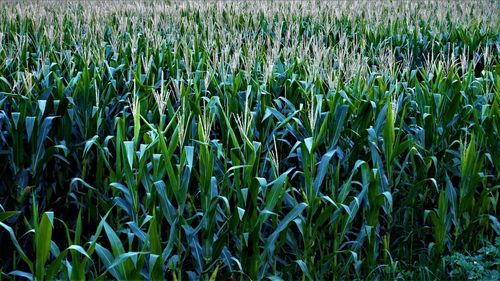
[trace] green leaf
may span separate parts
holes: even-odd
[[[13,243],[16,249],[25,263],[29,266],[30,270],[33,271],[33,265],[31,261],[27,256],[19,244],[15,234],[12,228],[9,226],[1,222],[0,221],[0,226],[2,227],[9,233],[11,240]]]
[[[45,265],[50,253],[50,246],[52,237],[53,221],[54,217],[53,212],[45,212],[42,216],[40,223],[35,231],[36,239],[35,246],[36,244],[36,268],[35,275],[37,280],[43,280],[45,273]]]
[[[11,217],[16,215],[20,213],[19,211],[6,211],[4,212],[0,212],[0,222],[1,222],[10,218]]]
[[[22,271],[14,270],[16,271],[12,271],[7,274],[9,275],[16,276],[25,278],[29,280],[33,280],[33,275],[30,273]]]
[[[313,279],[310,274],[308,270],[307,266],[303,260],[297,260],[294,262],[296,262],[301,270],[308,279],[309,280],[313,280]]]
[[[126,158],[128,162],[130,169],[133,169],[134,159],[135,150],[133,141],[125,141],[123,142],[125,147]]]
[[[312,152],[313,146],[313,138],[311,137],[304,139],[304,143],[306,147],[309,154],[313,153]]]
[[[114,262],[114,258],[112,254],[107,249],[103,247],[98,243],[97,242],[95,250],[106,269],[106,272],[110,272],[110,273],[115,279],[120,280],[125,280],[125,274],[122,270],[122,267],[114,268],[110,267],[113,262]]]
[[[273,254],[274,252],[276,240],[277,240],[280,233],[286,229],[289,223],[299,216],[302,212],[307,206],[307,204],[305,203],[301,203],[294,206],[294,207],[279,223],[274,231],[267,239],[265,243],[265,253],[269,254]]]

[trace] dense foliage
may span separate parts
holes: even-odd
[[[407,2],[400,1],[282,2],[190,2],[41,1],[30,3],[3,2],[0,12],[0,241],[0,279],[28,278],[34,280],[72,279],[237,280],[373,280],[429,280],[453,278],[497,279],[500,262],[498,208],[500,180],[500,28],[497,1]]]

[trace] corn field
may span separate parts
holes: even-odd
[[[461,1],[133,1],[2,1],[0,6],[0,280],[484,280],[500,279],[499,199],[500,177],[500,2],[493,0]]]

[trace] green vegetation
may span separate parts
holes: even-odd
[[[37,1],[20,3],[4,2],[0,10],[0,249],[0,279],[77,280],[398,280],[497,279],[500,264],[498,207],[500,180],[500,37],[499,6],[497,1],[432,2],[328,1],[196,2],[136,1]]]

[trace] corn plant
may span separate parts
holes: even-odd
[[[0,239],[5,240],[0,249],[0,279],[181,280],[437,280],[454,276],[456,263],[446,257],[463,256],[492,246],[500,231],[498,216],[500,165],[500,129],[499,30],[498,3],[488,0],[470,2],[291,1],[217,2],[158,0],[92,3],[73,1],[4,2],[0,11]]]

